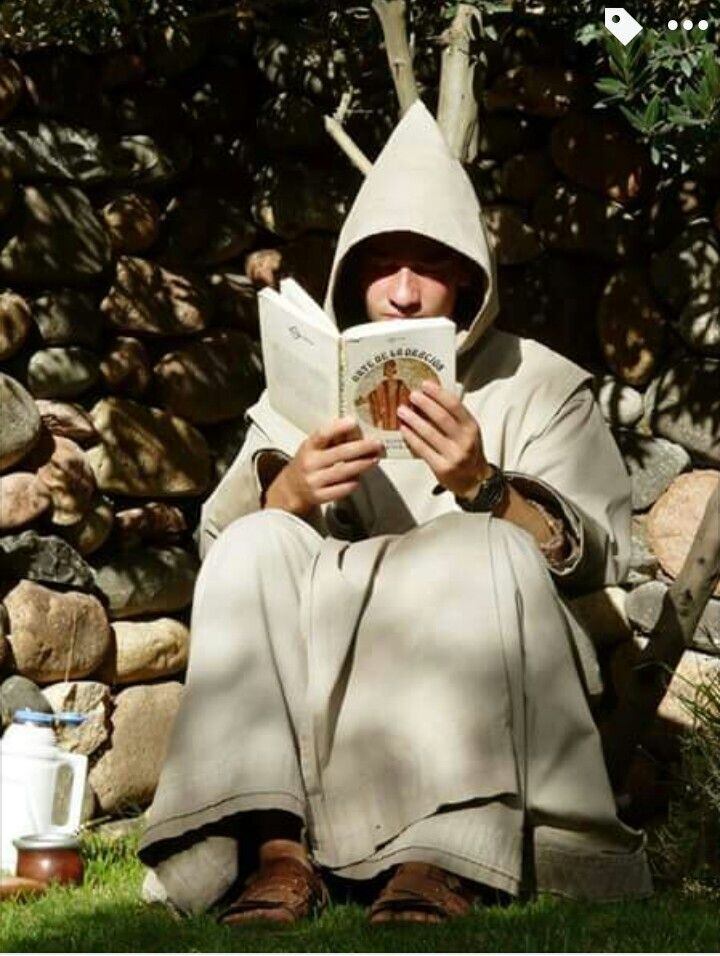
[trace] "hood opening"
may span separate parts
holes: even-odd
[[[360,264],[364,250],[375,237],[384,233],[379,232],[374,235],[366,236],[348,251],[342,261],[335,282],[332,301],[333,310],[340,331],[370,321],[366,313],[361,285],[361,274]],[[455,322],[459,330],[468,330],[482,307],[486,297],[490,280],[485,271],[479,264],[460,252],[443,243],[462,263],[464,268],[470,277],[470,282],[459,289],[453,314],[447,317]]]

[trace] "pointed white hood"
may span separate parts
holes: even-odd
[[[458,336],[458,355],[467,354],[494,320],[498,311],[496,269],[495,262],[473,186],[459,161],[453,157],[434,118],[419,99],[407,112],[394,130],[361,187],[341,231],[327,291],[324,309],[340,324],[351,324],[343,316],[347,307],[342,298],[348,294],[348,273],[352,267],[352,251],[365,239],[386,232],[409,231],[440,242],[469,259],[476,268],[476,280],[459,307],[464,313],[463,329]]]

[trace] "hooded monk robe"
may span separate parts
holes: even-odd
[[[360,241],[384,232],[406,230],[437,240],[469,259],[475,270],[474,298],[459,304],[467,328],[458,335],[458,366],[466,406],[479,422],[487,459],[505,470],[521,492],[562,516],[574,546],[564,563],[550,568],[531,535],[504,519],[463,512],[422,460],[381,460],[350,497],[325,508],[316,526],[280,510],[260,508],[262,465],[266,454],[293,456],[304,436],[273,413],[264,394],[250,411],[247,441],[202,510],[198,544],[203,560],[194,595],[187,683],[141,846],[140,857],[154,868],[145,886],[183,910],[199,910],[215,902],[237,877],[237,842],[217,826],[242,811],[275,808],[303,819],[314,862],[348,878],[366,878],[404,860],[426,861],[517,895],[524,886],[578,898],[617,899],[651,892],[643,836],[619,823],[587,697],[601,689],[591,643],[564,606],[562,595],[618,582],[626,572],[630,547],[629,481],[614,443],[592,397],[589,374],[536,342],[491,329],[497,310],[495,267],[473,187],[420,101],[405,114],[362,186],[341,232],[325,304],[330,316],[353,319],[353,251]]]

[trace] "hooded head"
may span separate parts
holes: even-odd
[[[497,315],[497,293],[495,263],[473,186],[459,161],[453,157],[435,120],[419,99],[406,113],[391,135],[366,178],[346,219],[340,234],[325,302],[326,311],[342,327],[366,321],[357,268],[363,247],[371,238],[390,233],[412,233],[442,244],[460,256],[470,281],[460,290],[452,317],[458,325],[458,355],[468,353]]]

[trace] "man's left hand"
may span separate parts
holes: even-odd
[[[423,459],[434,473],[440,485],[460,497],[473,497],[480,483],[492,473],[484,454],[480,429],[476,420],[455,395],[432,382],[424,381],[420,390],[413,390],[409,396],[413,406],[401,405],[397,414],[401,421],[400,430],[414,456]]]

